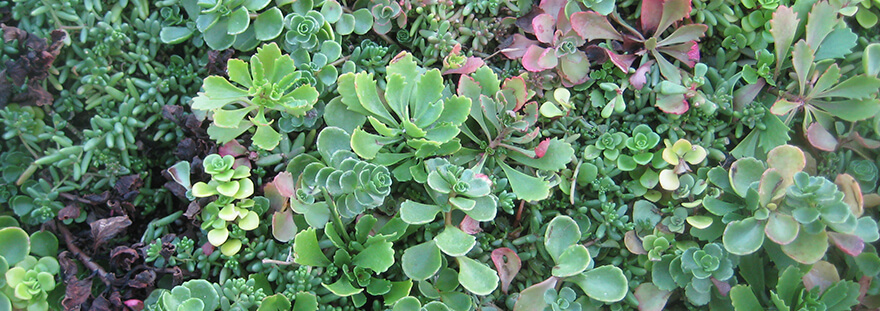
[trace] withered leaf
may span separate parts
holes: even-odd
[[[136,275],[128,281],[128,286],[134,288],[146,288],[151,287],[154,285],[156,278],[156,273],[152,270],[144,270]]]
[[[131,270],[132,265],[140,258],[140,256],[137,251],[127,246],[118,246],[111,251],[111,256],[110,260],[111,264],[121,270],[126,271]]]
[[[61,303],[65,310],[80,310],[81,307],[91,296],[92,279],[79,280],[73,275],[66,283],[66,294]]]
[[[81,213],[80,207],[76,203],[72,203],[61,209],[58,213],[58,219],[61,220],[75,219],[79,217]]]
[[[97,220],[91,223],[90,222],[92,236],[95,242],[95,250],[100,245],[107,242],[118,234],[124,231],[127,227],[131,225],[132,223],[128,216],[118,216]]]

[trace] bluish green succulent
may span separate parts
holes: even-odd
[[[652,274],[653,283],[659,288],[665,290],[673,290],[677,288],[684,288],[687,299],[692,303],[699,306],[706,305],[711,299],[713,290],[716,286],[713,282],[725,282],[733,276],[736,264],[735,259],[728,254],[720,244],[710,243],[702,247],[691,247],[687,249],[680,255],[664,255],[661,261],[654,264]]]

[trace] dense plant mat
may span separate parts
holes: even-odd
[[[877,0],[167,0],[0,0],[0,289],[0,310],[388,310],[392,311],[693,310],[877,310],[880,306],[880,258],[877,254],[880,156],[880,43]]]

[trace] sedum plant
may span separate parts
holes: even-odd
[[[426,189],[434,204],[428,204],[407,200],[402,203],[400,209],[401,220],[411,225],[425,225],[434,221],[438,213],[442,213],[445,225],[442,231],[426,242],[407,248],[402,257],[402,265],[404,273],[413,280],[424,281],[439,273],[443,274],[441,253],[456,258],[460,268],[458,282],[467,290],[478,295],[487,295],[494,291],[498,284],[499,278],[492,269],[483,264],[466,256],[477,244],[476,236],[463,230],[466,222],[487,222],[495,219],[498,199],[492,193],[492,183],[488,176],[478,173],[473,169],[466,169],[441,158],[435,158],[425,161],[428,172]],[[466,215],[459,226],[453,225],[454,212],[462,212]]]
[[[742,256],[756,252],[761,248],[766,238],[781,247],[782,252],[795,261],[809,265],[820,260],[826,254],[830,240],[845,253],[854,256],[860,254],[865,242],[880,240],[876,221],[866,216],[843,201],[844,195],[835,184],[822,177],[812,177],[802,171],[806,165],[805,154],[795,146],[785,145],[775,148],[769,152],[767,166],[755,158],[742,158],[733,163],[729,171],[716,167],[709,172],[709,180],[723,192],[719,197],[705,197],[703,204],[707,211],[721,217],[726,226],[722,240],[726,250],[733,254]]]
[[[360,160],[349,146],[350,135],[342,129],[334,127],[325,127],[317,137],[317,147],[321,160],[308,154],[300,154],[289,162],[286,172],[279,173],[272,183],[267,184],[267,192],[273,193],[270,197],[277,208],[273,220],[273,230],[275,237],[282,241],[289,240],[297,230],[293,220],[294,213],[303,215],[309,226],[319,229],[324,228],[327,223],[340,217],[347,221],[383,204],[386,197],[391,193],[392,177],[387,167]]]
[[[207,231],[208,239],[211,244],[218,247],[224,255],[231,256],[237,253],[242,247],[241,236],[233,236],[236,230],[250,231],[257,228],[260,222],[259,215],[268,208],[266,199],[261,197],[250,199],[254,192],[254,182],[250,179],[251,173],[250,167],[244,165],[234,166],[235,159],[231,154],[222,157],[217,154],[211,154],[206,157],[202,164],[207,174],[211,175],[211,180],[207,183],[199,181],[190,186],[188,172],[188,162],[181,162],[168,170],[177,182],[184,186],[194,198],[200,198],[218,196],[215,200],[207,204],[200,213],[202,222],[201,228]],[[229,224],[233,225],[231,231]]]
[[[660,184],[663,189],[672,191],[677,189],[682,185],[678,176],[691,171],[689,164],[694,165],[701,163],[706,158],[707,154],[706,150],[702,147],[698,145],[694,145],[686,139],[680,139],[670,146],[669,140],[665,141],[666,147],[662,152],[662,158],[666,163],[675,166],[671,169],[665,169],[660,172],[659,177]]]
[[[553,305],[558,308],[558,301],[547,301],[546,296],[548,291],[552,290],[562,282],[568,282],[578,286],[589,298],[602,302],[609,303],[617,302],[624,299],[628,291],[628,280],[620,268],[609,265],[594,268],[594,263],[589,250],[585,246],[578,243],[581,238],[582,234],[577,222],[568,216],[556,216],[549,223],[544,234],[543,246],[555,264],[551,270],[552,276],[523,290],[517,299],[513,311],[555,309]]]
[[[169,290],[158,290],[159,296],[156,306],[156,310],[167,311],[182,311],[186,310],[201,311],[211,311],[216,310],[220,305],[220,295],[211,283],[202,279],[197,279],[188,281]]]
[[[194,19],[196,28],[201,34],[208,47],[215,50],[226,50],[234,45],[236,49],[245,50],[251,50],[261,41],[268,41],[276,38],[281,33],[281,22],[282,14],[280,9],[273,6],[257,15],[257,12],[264,9],[270,4],[271,0],[182,0],[181,4]],[[174,26],[163,28],[161,34],[162,42],[175,44],[183,42],[192,35],[193,30],[187,27]],[[252,23],[252,14],[256,15]]]
[[[572,159],[574,152],[571,144],[560,139],[547,138],[537,141],[540,130],[536,125],[539,114],[538,103],[529,100],[534,96],[534,92],[526,87],[526,74],[506,79],[502,82],[489,67],[483,66],[470,75],[462,76],[458,85],[458,93],[469,99],[472,103],[470,110],[470,120],[461,131],[475,146],[460,153],[460,158],[476,161],[475,168],[482,168],[492,161],[501,168],[518,198],[526,200],[539,200],[547,198],[550,194],[550,182],[534,175],[530,170],[539,170],[555,173],[562,170]],[[529,173],[523,172],[513,166],[526,167]]]
[[[395,57],[386,69],[386,85],[383,91],[379,89],[372,73],[345,73],[338,78],[338,85],[341,101],[330,101],[327,111],[344,110],[347,114],[325,114],[325,121],[332,126],[339,126],[351,133],[351,149],[359,156],[380,165],[395,167],[393,174],[398,181],[406,181],[414,178],[418,181],[424,181],[427,174],[422,160],[432,156],[450,155],[462,148],[458,137],[460,125],[467,119],[471,101],[463,96],[450,96],[445,89],[440,71],[436,69],[427,70],[417,65],[412,54],[402,53]],[[368,122],[372,130],[364,125]]]
[[[29,237],[25,231],[18,227],[16,221],[12,220],[8,225],[16,225],[0,229],[0,241],[4,246],[0,251],[0,308],[7,310],[29,310],[42,311],[49,310],[48,294],[56,288],[56,283],[55,279],[60,270],[60,265],[54,257],[57,252],[57,239],[49,232],[36,233]],[[44,256],[38,259],[30,254]],[[46,239],[47,234],[50,238]]]
[[[220,143],[226,143],[236,138],[246,131],[255,127],[252,139],[254,145],[265,150],[273,150],[281,140],[281,136],[272,126],[273,120],[266,115],[274,110],[296,116],[301,116],[311,109],[317,100],[318,93],[312,85],[298,83],[302,73],[296,70],[293,59],[281,52],[276,43],[270,43],[258,49],[256,54],[247,62],[237,59],[230,59],[227,64],[229,79],[219,76],[208,76],[204,82],[204,91],[193,99],[192,109],[212,112],[213,121],[208,130],[209,135]]]
[[[712,297],[712,288],[722,290],[719,283],[725,283],[734,276],[735,257],[729,255],[719,243],[708,243],[701,248],[697,247],[689,247],[680,255],[664,255],[661,260],[653,265],[652,274],[653,283],[661,290],[673,290],[677,288],[685,288],[685,294],[690,302],[696,305],[701,306],[708,304]]]

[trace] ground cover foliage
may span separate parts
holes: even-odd
[[[0,7],[0,310],[429,310],[877,310],[880,306],[880,258],[877,253],[880,159],[880,43],[877,0],[221,0],[5,0]]]

